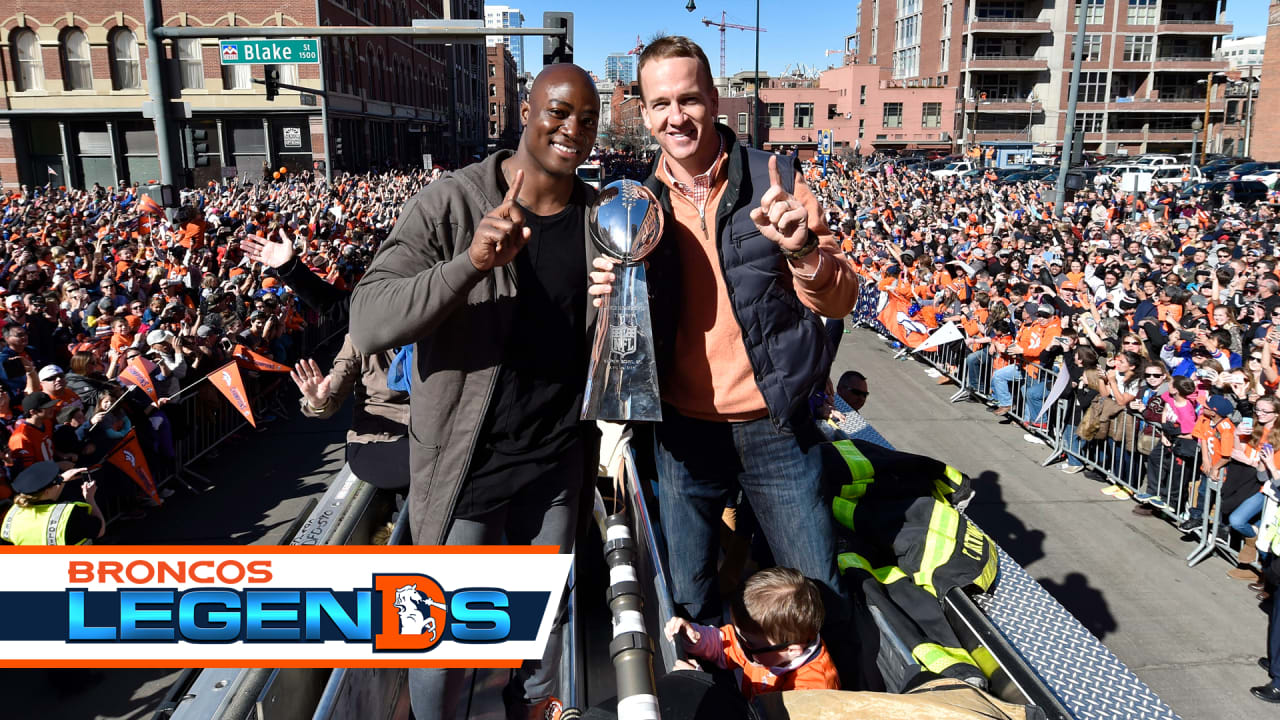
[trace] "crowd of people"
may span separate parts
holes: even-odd
[[[0,438],[5,460],[0,468],[0,504],[22,507],[83,498],[84,515],[100,516],[98,491],[111,498],[111,513],[137,518],[173,491],[166,487],[150,493],[103,461],[120,443],[135,437],[156,482],[175,470],[173,440],[181,422],[170,405],[214,369],[247,351],[286,365],[299,359],[298,335],[314,316],[283,281],[281,272],[248,258],[239,245],[256,236],[285,236],[299,245],[298,265],[338,289],[352,287],[391,228],[402,205],[432,180],[432,174],[421,172],[337,176],[331,185],[309,173],[287,174],[258,184],[230,180],[185,192],[171,222],[153,199],[127,183],[105,188],[25,187],[0,197],[1,264],[0,346]],[[63,539],[75,543],[101,534],[95,524],[76,521]],[[155,394],[129,391],[143,381],[136,373],[145,373]],[[36,465],[25,482],[17,479]]]
[[[1280,485],[1278,402],[1280,343],[1279,217],[1271,200],[1242,205],[1229,196],[1183,195],[1181,186],[1153,184],[1149,192],[1135,194],[1102,185],[1076,191],[1057,213],[1052,184],[1042,183],[999,184],[985,174],[939,179],[884,158],[829,162],[825,176],[814,165],[809,175],[832,227],[867,288],[854,320],[881,327],[895,346],[916,348],[946,325],[959,330],[923,353],[940,366],[939,383],[960,382],[963,395],[1027,426],[1026,441],[1061,447],[1063,473],[1090,472],[1110,497],[1133,500],[1135,515],[1163,515],[1186,532],[1209,533],[1208,513],[1220,512],[1220,537],[1239,547],[1237,565],[1227,573],[1263,600],[1275,590],[1264,570],[1277,551],[1276,516]],[[1280,691],[1266,685],[1253,693],[1269,701],[1280,701]],[[1221,485],[1215,502],[1209,488]]]

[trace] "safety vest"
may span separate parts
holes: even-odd
[[[66,529],[70,519],[72,508],[78,506],[90,509],[88,504],[81,502],[40,504],[28,507],[15,506],[10,509],[0,527],[0,538],[16,546],[33,545],[66,545]],[[78,544],[85,544],[91,542],[87,539]]]

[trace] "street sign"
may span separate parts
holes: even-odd
[[[818,130],[818,153],[824,156],[830,156],[832,153],[832,130]]]
[[[224,40],[220,42],[220,57],[222,65],[283,64],[318,64],[320,60],[319,41],[316,37],[308,39],[288,39]]]

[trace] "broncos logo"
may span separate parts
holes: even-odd
[[[233,384],[233,381],[229,372],[224,369],[221,373],[221,377],[225,385],[230,388]]]
[[[437,602],[421,593],[415,583],[396,588],[394,604],[399,614],[400,633],[407,635],[428,635],[430,642],[434,643],[437,635],[436,623],[429,613],[432,607],[447,611],[446,605]]]

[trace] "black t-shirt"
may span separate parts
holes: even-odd
[[[502,506],[520,490],[556,465],[556,460],[579,439],[578,427],[587,371],[588,345],[586,340],[587,266],[584,248],[584,207],[587,200],[579,185],[564,210],[554,216],[540,217],[524,209],[526,225],[531,231],[530,241],[514,260],[518,283],[517,301],[497,380],[471,466],[453,515],[470,519]]]
[[[70,546],[75,545],[85,540],[93,540],[97,538],[101,525],[100,520],[93,516],[90,509],[82,505],[71,505],[68,510],[69,516],[65,532],[65,545]],[[51,505],[57,501],[45,501],[34,505]],[[14,544],[0,538],[0,545],[11,545]]]

